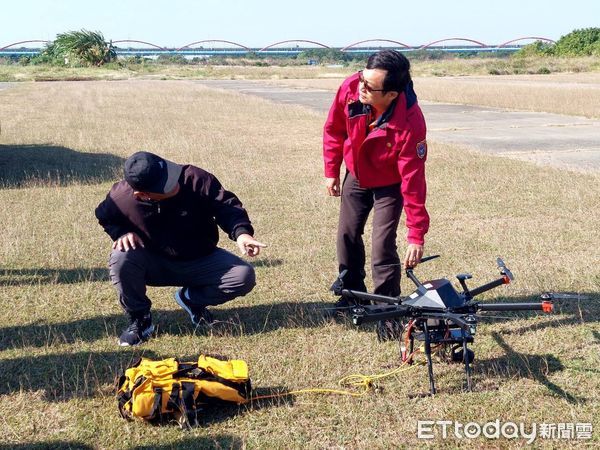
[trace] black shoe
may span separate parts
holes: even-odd
[[[154,326],[152,323],[151,313],[149,312],[140,316],[130,316],[130,324],[121,334],[118,341],[119,346],[135,346],[140,344],[149,339],[154,330]]]
[[[377,323],[376,333],[379,341],[382,342],[400,339],[402,335],[404,327],[401,321],[397,319],[385,319],[387,320],[382,320]]]
[[[174,295],[176,301],[189,315],[193,325],[198,326],[202,325],[207,326],[211,326],[215,321],[211,313],[204,307],[192,305],[187,295],[187,288],[178,289]]]

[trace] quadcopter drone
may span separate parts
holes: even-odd
[[[432,355],[432,347],[440,351],[445,350],[446,358],[453,362],[463,362],[465,370],[467,391],[472,391],[471,364],[474,359],[474,353],[467,345],[473,343],[479,317],[477,313],[481,311],[540,311],[550,314],[553,310],[553,300],[560,298],[573,298],[567,294],[543,294],[539,302],[525,303],[486,303],[474,300],[476,296],[504,284],[508,284],[515,278],[502,259],[498,257],[497,262],[501,277],[473,289],[468,288],[466,280],[473,278],[469,273],[461,273],[456,276],[464,292],[457,292],[450,281],[445,278],[422,282],[416,277],[412,268],[406,268],[406,275],[416,286],[416,290],[407,297],[392,297],[353,290],[345,289],[343,279],[347,271],[342,271],[331,288],[334,294],[341,296],[355,305],[348,308],[354,325],[378,321],[378,335],[381,339],[381,327],[386,323],[395,323],[400,329],[397,337],[401,345],[401,358],[403,363],[411,363],[415,352],[414,340],[423,342],[428,368],[430,394],[436,394],[433,370]],[[424,262],[437,258],[438,254],[420,259]]]

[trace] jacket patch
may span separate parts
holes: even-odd
[[[364,105],[359,101],[355,101],[353,102],[348,104],[347,109],[348,107],[348,118],[351,118],[356,117],[361,115],[365,115],[369,112],[366,108],[366,105]]]
[[[427,144],[426,140],[424,140],[417,143],[416,147],[416,151],[419,158],[423,159],[426,155],[427,151]]]

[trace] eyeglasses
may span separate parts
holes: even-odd
[[[366,91],[370,93],[373,92],[386,92],[386,90],[384,89],[374,89],[369,86],[367,81],[364,79],[362,71],[359,71],[359,81],[363,86]]]

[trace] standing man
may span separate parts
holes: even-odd
[[[425,163],[427,157],[426,124],[412,86],[409,61],[399,51],[386,50],[370,55],[365,69],[351,76],[344,81],[338,91],[324,126],[323,148],[326,185],[329,196],[342,196],[337,239],[337,253],[340,271],[347,270],[343,285],[349,289],[365,291],[365,251],[362,237],[369,212],[374,209],[372,244],[372,272],[375,294],[399,296],[401,271],[396,242],[397,230],[402,209],[406,211],[407,238],[408,244],[403,263],[405,268],[417,266],[423,254],[424,237],[429,228],[429,217],[425,207],[426,194]],[[343,160],[346,167],[346,173],[340,190],[340,168]],[[336,307],[348,307],[347,300],[342,298],[336,303]]]
[[[175,293],[175,300],[189,315],[194,325],[211,324],[212,318],[207,306],[220,304],[249,293],[255,285],[254,268],[238,257],[218,247],[218,226],[237,242],[240,252],[251,257],[257,256],[264,245],[253,238],[253,229],[248,215],[239,199],[232,193],[224,189],[215,176],[195,166],[176,164],[150,152],[136,152],[124,162],[124,180],[113,185],[105,200],[96,208],[96,215],[100,224],[113,241],[109,264],[110,278],[118,293],[121,305],[130,318],[130,324],[121,334],[118,343],[122,346],[138,345],[148,339],[154,330],[150,311],[151,301],[146,295],[146,286],[184,286]]]

